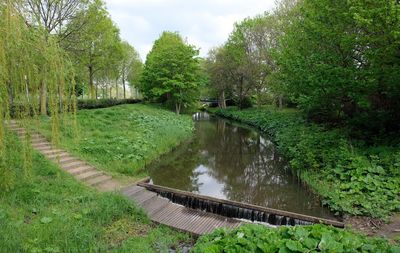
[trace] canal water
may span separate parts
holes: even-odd
[[[150,165],[149,170],[151,181],[154,184],[214,197],[236,201],[293,212],[325,218],[334,218],[333,214],[320,204],[319,198],[300,183],[296,177],[290,171],[286,162],[278,153],[274,145],[268,137],[253,129],[229,121],[221,118],[213,117],[203,111],[192,116],[195,123],[195,135],[192,141],[181,145],[173,151],[165,155],[159,160]]]

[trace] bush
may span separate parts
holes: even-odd
[[[192,253],[201,253],[205,252],[209,253],[230,252],[264,252],[269,253],[288,252],[363,252],[382,252],[392,253],[399,252],[400,247],[389,244],[386,240],[374,238],[370,238],[344,230],[322,225],[305,226],[270,228],[260,225],[245,225],[231,231],[223,229],[219,229],[210,234],[200,238],[193,249]]]
[[[260,109],[239,110],[232,108],[216,111],[218,115],[240,121],[256,127],[269,134],[275,142],[280,152],[289,160],[292,170],[304,180],[323,197],[323,203],[328,205],[330,209],[340,214],[346,213],[356,215],[366,215],[378,218],[385,218],[392,212],[400,211],[400,154],[397,146],[378,146],[366,147],[362,143],[350,139],[344,129],[327,129],[320,125],[308,123],[297,110],[278,110],[269,107]]]
[[[77,105],[78,109],[92,109],[105,108],[123,104],[133,104],[141,102],[141,100],[137,99],[96,99],[90,99],[86,100],[78,100]]]

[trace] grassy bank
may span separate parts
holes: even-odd
[[[81,110],[77,112],[78,132],[78,136],[74,136],[74,134],[70,127],[62,127],[61,132],[61,141],[60,145],[69,151],[91,163],[101,170],[107,171],[115,175],[126,175],[137,178],[143,177],[146,173],[143,168],[149,163],[181,142],[191,137],[193,129],[193,122],[189,116],[178,116],[172,112],[153,106],[139,104],[114,106],[110,108],[89,110]],[[50,119],[46,117],[40,120],[38,130],[47,137],[51,137],[51,128]]]
[[[376,218],[386,218],[390,213],[400,211],[400,157],[399,144],[390,146],[373,146],[367,145],[363,142],[350,139],[344,129],[328,129],[319,125],[308,123],[298,111],[292,109],[278,110],[271,107],[255,108],[240,111],[235,108],[215,111],[218,115],[245,123],[258,128],[272,136],[282,154],[288,159],[293,170],[297,173],[317,192],[323,197],[325,204],[338,213],[345,213],[355,215],[364,215]]]
[[[144,213],[131,202],[120,195],[109,193],[99,193],[86,187],[78,182],[71,176],[62,171],[56,166],[37,153],[33,153],[32,168],[28,177],[24,179],[23,164],[21,156],[22,148],[18,140],[14,135],[7,139],[6,148],[12,155],[13,159],[6,164],[13,169],[14,174],[15,186],[11,191],[0,191],[0,252],[33,252],[37,253],[76,252],[134,252],[167,252],[169,248],[178,246],[180,242],[189,239],[187,235],[175,232],[165,227],[152,225]]]

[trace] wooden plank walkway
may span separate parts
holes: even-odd
[[[198,210],[192,209],[176,204],[165,198],[159,196],[158,194],[136,185],[132,185],[123,189],[122,193],[129,198],[133,200],[145,210],[153,222],[166,225],[184,231],[189,232],[193,234],[200,235],[212,232],[214,230],[221,227],[234,228],[242,224],[242,221]]]
[[[71,155],[67,151],[54,147],[40,134],[35,133],[31,135],[31,143],[33,148],[49,159],[56,163],[64,170],[74,176],[77,180],[82,182],[101,191],[119,191],[128,198],[135,202],[145,210],[152,221],[156,223],[166,225],[170,227],[197,235],[205,234],[222,227],[233,228],[243,223],[240,220],[229,218],[214,214],[192,209],[173,203],[169,200],[158,195],[158,194],[148,190],[135,184],[122,189],[122,183],[103,172],[98,170],[84,161]],[[26,134],[26,130],[18,125],[17,121],[10,121],[8,128],[13,131],[22,139]]]

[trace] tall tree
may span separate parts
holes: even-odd
[[[67,28],[66,30],[67,24],[77,17],[78,13],[84,10],[87,6],[88,0],[22,0],[13,2],[21,14],[22,14],[27,25],[40,28],[44,33],[45,38],[49,38],[50,35],[57,34],[57,40],[58,42],[75,31]],[[43,81],[41,85],[40,100],[40,110],[42,114],[47,114],[47,100],[48,96],[47,91],[47,84]]]
[[[206,71],[208,75],[209,84],[212,90],[216,92],[218,99],[218,106],[221,108],[226,108],[226,97],[227,93],[230,93],[231,76],[228,67],[229,66],[225,48],[223,47],[218,47],[210,50],[207,57],[205,65],[206,67]]]
[[[400,42],[400,37],[396,35],[400,32],[400,4],[396,0],[378,1],[363,1],[303,0],[299,6],[299,14],[293,19],[281,41],[281,47],[278,59],[281,79],[287,84],[288,94],[304,109],[311,115],[333,120],[345,119],[359,122],[370,122],[363,127],[376,129],[397,128],[400,117],[399,88],[400,75],[398,70],[400,62],[399,46]]]
[[[107,68],[112,55],[121,53],[117,49],[120,42],[119,31],[112,21],[105,7],[103,2],[99,0],[95,0],[89,7],[87,11],[81,12],[79,16],[68,24],[72,27],[81,27],[78,33],[71,34],[63,43],[64,47],[72,54],[77,64],[79,64],[86,72],[85,76],[89,87],[89,94],[91,98],[96,98],[95,78],[97,73]],[[85,23],[84,27],[81,23]]]
[[[39,97],[42,84],[46,82],[47,88],[48,102],[52,125],[52,139],[56,144],[58,137],[58,130],[60,123],[59,117],[60,111],[65,112],[69,110],[76,111],[73,78],[68,71],[69,65],[64,53],[53,36],[47,36],[40,27],[33,28],[26,24],[26,20],[17,12],[9,0],[4,6],[0,6],[0,45],[0,189],[9,190],[12,186],[13,180],[26,178],[30,176],[31,155],[29,127],[24,142],[23,157],[24,165],[20,174],[18,168],[9,168],[9,159],[16,159],[9,141],[3,124],[12,116],[21,120],[21,124],[27,124],[25,119],[32,116],[36,116],[39,109]],[[59,100],[63,102],[60,108]]]
[[[192,103],[196,100],[198,95],[197,90],[201,82],[199,73],[200,69],[198,56],[199,51],[192,46],[187,44],[178,33],[168,32],[163,32],[159,39],[155,41],[152,49],[148,55],[145,64],[141,81],[140,89],[145,97],[152,99],[158,99],[168,103],[174,104],[176,113],[179,114],[182,108]]]
[[[141,69],[142,63],[138,52],[127,42],[123,41],[121,45],[122,46],[121,69],[121,78],[124,94],[124,99],[126,99],[126,80],[130,80],[137,83],[136,81],[139,77],[140,79]]]

